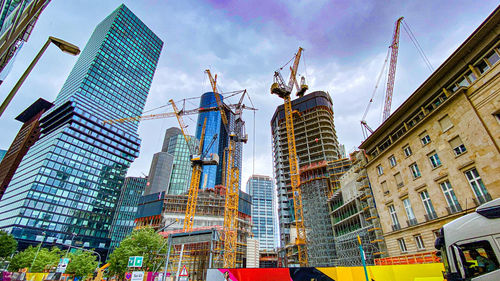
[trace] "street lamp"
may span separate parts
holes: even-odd
[[[163,276],[162,280],[165,281],[167,276],[167,270],[170,257],[171,243],[171,235],[169,235],[167,239],[167,242],[164,243],[160,249],[168,243],[167,256],[165,260],[165,264],[164,269]],[[177,217],[173,222],[167,225],[158,231],[159,232],[164,229],[165,229],[170,226],[179,221],[178,220]]]
[[[0,116],[2,115],[8,105],[15,95],[26,78],[38,61],[47,48],[50,43],[52,43],[58,47],[61,51],[77,56],[80,52],[78,47],[72,44],[60,39],[50,36],[46,42],[31,63],[18,81],[8,95],[0,107]]]
[[[67,251],[65,255],[65,259],[69,253],[70,249],[72,248],[72,244],[74,239],[77,235],[74,231],[72,234],[72,238],[69,246]]]
[[[44,232],[42,232],[43,236],[42,240],[38,248],[34,258],[30,266],[29,271],[30,273],[31,271],[31,269],[34,263],[41,248],[46,236],[46,233]]]

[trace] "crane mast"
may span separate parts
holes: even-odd
[[[288,85],[285,84],[279,71],[276,71],[274,77],[274,82],[271,87],[271,93],[276,94],[284,100],[285,123],[286,127],[289,157],[290,175],[294,206],[295,224],[297,235],[295,243],[298,249],[298,259],[301,267],[308,267],[308,259],[306,247],[307,238],[306,237],[306,231],[304,223],[303,214],[302,195],[300,187],[300,179],[294,131],[291,100],[290,96],[296,79],[295,77],[301,55],[303,49],[300,46],[295,57],[289,80]],[[300,96],[307,90],[307,86],[303,83],[302,87],[299,89],[297,94]]]
[[[192,169],[190,185],[188,191],[188,202],[186,208],[183,230],[187,232],[191,231],[193,227],[195,213],[196,209],[199,187],[200,180],[202,172],[202,165],[218,165],[218,156],[214,155],[210,155],[207,159],[203,151],[206,123],[207,121],[205,117],[198,149],[194,154],[189,143],[189,137],[186,135],[184,130],[185,126],[179,111],[173,100],[170,100],[180,126],[181,126],[181,130],[185,140],[191,153],[191,159]],[[215,134],[207,149],[207,151],[214,142],[217,137]]]
[[[225,156],[224,167],[225,174],[223,177],[226,190],[223,232],[224,230],[224,268],[234,268],[236,264],[237,232],[238,224],[239,182],[239,168],[234,165],[234,155],[236,143],[241,142],[247,143],[247,136],[242,134],[244,123],[240,118],[235,118],[235,126],[234,130],[230,127],[225,110],[224,105],[221,100],[217,88],[216,83],[217,75],[214,79],[209,69],[205,71],[209,78],[220,113],[222,122],[229,135],[229,144],[226,150]],[[241,115],[241,108],[242,97],[239,103],[236,107],[236,114]],[[247,92],[245,91],[243,95]]]
[[[391,53],[391,57],[390,61],[388,78],[387,85],[383,115],[383,120],[382,122],[386,120],[390,115],[392,99],[395,80],[396,67],[398,54],[399,45],[400,27],[401,22],[405,17],[400,17],[395,24],[395,28],[392,42],[390,48],[392,49]]]

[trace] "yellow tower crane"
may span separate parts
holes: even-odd
[[[247,90],[245,90],[235,111],[236,115],[233,127],[229,124],[225,109],[218,92],[216,83],[217,75],[215,75],[215,79],[207,68],[206,72],[209,78],[220,113],[222,122],[229,135],[229,144],[225,154],[223,182],[226,189],[225,203],[224,222],[223,228],[224,234],[224,268],[234,268],[236,263],[236,258],[238,219],[239,187],[239,168],[234,165],[234,155],[236,143],[241,142],[246,143],[248,138],[244,131],[244,122],[241,118],[242,106],[241,106],[243,98]]]
[[[298,249],[298,259],[301,267],[308,267],[308,259],[306,247],[307,242],[303,216],[302,196],[300,186],[300,179],[294,132],[291,99],[290,97],[294,84],[297,88],[297,94],[299,97],[303,95],[308,88],[305,84],[305,80],[301,78],[301,84],[300,89],[295,77],[303,48],[299,47],[298,52],[296,53],[293,65],[290,69],[291,71],[288,84],[285,84],[283,77],[281,75],[280,70],[275,71],[274,77],[274,81],[271,87],[271,93],[277,95],[284,100],[285,123],[286,127],[289,158],[290,175],[294,206],[295,223],[297,235],[295,243]]]
[[[184,130],[185,126],[180,112],[172,98],[169,102],[171,103],[178,121],[182,133],[191,153],[191,159],[192,171],[190,185],[188,191],[188,202],[186,208],[185,218],[183,228],[185,232],[192,231],[193,226],[196,208],[200,181],[203,165],[218,165],[219,161],[218,155],[214,154],[207,155],[208,151],[217,138],[217,134],[214,135],[204,154],[203,151],[206,123],[207,121],[205,117],[198,149],[194,154],[191,150],[190,139],[186,134]]]

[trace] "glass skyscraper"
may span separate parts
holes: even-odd
[[[117,202],[127,169],[139,153],[140,141],[137,134],[138,122],[103,124],[104,120],[141,115],[151,84],[163,43],[146,25],[125,6],[121,5],[97,26],[57,97],[52,108],[40,118],[42,131],[40,140],[33,145],[20,164],[0,203],[0,228],[12,233],[22,247],[36,243],[42,239],[47,243],[58,245],[70,243],[74,232],[74,245],[93,248],[102,253],[106,252],[110,245],[109,232]]]
[[[276,248],[276,225],[274,213],[274,204],[273,185],[271,177],[259,175],[252,175],[247,182],[247,190],[252,199],[251,215],[253,224],[252,231],[255,237],[259,242],[259,250],[272,250]]]
[[[219,111],[205,111],[199,113],[197,122],[196,137],[200,141],[203,125],[206,120],[205,136],[203,146],[203,152],[208,151],[207,154],[211,153],[218,154],[220,160],[218,165],[204,166],[200,180],[200,189],[213,188],[214,186],[223,184],[222,180],[224,152],[229,144],[229,135],[222,121],[221,116]],[[207,92],[202,95],[200,102],[200,108],[218,107],[214,92]],[[240,169],[240,175],[239,182],[241,186],[242,143],[240,142],[235,144],[234,159],[234,165]],[[228,119],[229,127],[228,129],[234,131],[237,124],[236,115],[226,108],[225,112]],[[209,146],[212,139],[215,134],[217,134],[217,138],[213,145],[208,149]],[[218,94],[223,103],[223,96]]]
[[[173,194],[178,195],[183,194],[187,192],[189,187],[192,168],[190,158],[190,151],[188,145],[185,140],[182,134],[172,135],[168,140],[169,144],[167,150],[168,153],[174,156],[173,164],[172,168],[172,172],[169,185],[168,194]],[[194,150],[198,146],[198,142],[195,138],[190,136],[190,145]]]
[[[146,186],[147,178],[141,177],[126,177],[117,203],[110,234],[111,242],[111,248],[116,248],[119,244],[127,235],[131,233],[135,225],[134,221],[136,217],[138,203]]]
[[[223,160],[224,150],[228,145],[229,137],[228,139],[228,134],[222,121],[221,116],[219,111],[206,111],[199,113],[198,118],[196,132],[196,138],[200,141],[203,125],[206,118],[206,124],[204,141],[203,146],[203,152],[207,151],[207,154],[213,153],[214,154],[218,154],[220,160],[218,165],[203,166],[202,174],[200,180],[200,189],[212,188],[216,185],[222,184],[222,180]],[[215,93],[211,92],[207,92],[202,95],[200,102],[200,108],[218,107],[215,96]],[[217,134],[217,138],[209,150],[208,147],[212,139],[215,134]],[[223,102],[223,96],[218,94],[222,102]]]

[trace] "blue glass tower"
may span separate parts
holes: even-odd
[[[206,118],[205,136],[203,146],[203,152],[218,154],[220,159],[219,165],[215,166],[203,166],[203,170],[200,181],[200,189],[212,188],[216,185],[222,184],[222,177],[224,149],[228,146],[228,140],[229,142],[228,134],[222,122],[220,112],[218,111],[207,111],[199,113],[198,118],[196,132],[196,138],[200,140],[203,126]],[[200,102],[200,108],[218,107],[214,92],[207,92],[202,95]],[[208,150],[208,147],[212,139],[215,134],[217,134],[217,138],[213,145]],[[220,98],[223,102],[223,96],[218,94]]]
[[[12,233],[22,248],[43,239],[45,243],[56,245],[67,245],[72,242],[77,246],[89,247],[101,252],[107,251],[110,243],[109,232],[117,202],[127,169],[139,153],[140,140],[137,133],[138,123],[103,124],[104,120],[141,115],[151,84],[163,43],[146,25],[125,6],[121,5],[97,26],[57,97],[52,108],[40,118],[42,131],[40,140],[33,145],[20,164],[0,203],[0,228]]]

